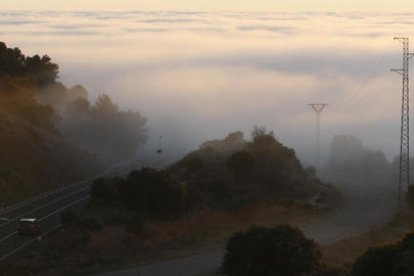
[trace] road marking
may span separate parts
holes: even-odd
[[[31,213],[41,209],[50,205],[56,202],[64,199],[70,196],[79,192],[81,192],[89,188],[90,187],[83,187],[79,189],[63,196],[63,197],[55,199],[37,207],[37,208],[31,210],[22,214],[11,220],[10,221],[0,225],[0,229],[3,227],[7,226],[15,222],[19,219]]]
[[[38,239],[36,238],[33,239],[28,242],[27,242],[11,251],[7,254],[4,256],[0,258],[0,262],[1,262],[14,254],[25,247],[31,244]]]
[[[14,232],[6,236],[1,239],[0,238],[0,242],[1,242],[11,237],[16,234],[17,234],[17,231],[14,231]]]
[[[120,162],[107,168],[100,173],[94,176],[92,176],[68,185],[64,187],[58,188],[54,190],[47,191],[41,194],[35,195],[35,196],[19,202],[13,205],[8,206],[1,210],[0,209],[0,214],[4,214],[29,204],[35,200],[39,200],[45,198],[49,195],[52,194],[56,194],[62,191],[73,188],[78,187],[91,182],[96,179],[107,175],[113,171],[118,167],[121,167],[126,164],[129,163],[136,161],[135,158],[134,158],[121,162]]]
[[[64,206],[59,209],[54,211],[55,212],[50,213],[47,215],[37,220],[40,222],[54,215],[59,212],[72,206],[90,197],[88,196],[90,195],[83,197],[82,198],[75,201],[69,204]],[[0,242],[2,242],[7,239],[8,239],[17,234],[17,231],[14,232],[4,237],[0,240]],[[1,258],[0,261],[2,260]]]
[[[88,195],[84,197],[82,197],[82,198],[75,201],[57,210],[56,210],[53,212],[43,217],[38,220],[40,222],[59,212],[72,206],[84,200],[89,198],[89,195]]]

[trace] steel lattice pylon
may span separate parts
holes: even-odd
[[[403,69],[392,69],[392,71],[397,73],[402,76],[402,99],[401,126],[400,149],[400,161],[398,191],[398,195],[400,199],[403,191],[405,192],[408,188],[409,182],[409,60],[413,57],[413,53],[409,53],[409,39],[404,37],[396,37],[393,39],[400,41],[403,45]]]

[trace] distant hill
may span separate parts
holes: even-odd
[[[310,168],[305,170],[296,156],[294,150],[286,147],[277,140],[272,132],[268,132],[263,128],[256,128],[253,132],[252,141],[246,141],[241,132],[232,133],[222,140],[214,140],[202,144],[199,149],[186,155],[183,159],[167,169],[181,181],[190,187],[194,194],[198,191],[200,198],[199,202],[204,202],[208,207],[217,208],[231,208],[247,203],[264,200],[281,199],[307,201],[318,195],[322,195],[327,204],[331,195],[335,193],[335,189],[328,185],[324,184],[316,177],[314,169]]]

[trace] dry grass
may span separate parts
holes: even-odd
[[[256,204],[233,211],[206,211],[170,222],[146,223],[138,233],[134,234],[125,227],[110,225],[104,227],[101,231],[89,233],[87,241],[81,242],[85,234],[77,229],[62,229],[46,238],[44,243],[26,256],[16,261],[9,271],[13,272],[20,271],[50,275],[56,274],[63,275],[70,275],[100,272],[157,260],[189,255],[202,251],[218,247],[222,248],[228,238],[235,232],[245,230],[253,225],[260,226],[273,226],[284,223],[288,223],[292,225],[303,226],[313,222],[327,213],[312,208],[308,205],[278,201]]]
[[[381,229],[375,231],[371,231],[360,236],[355,237],[342,240],[326,246],[322,246],[323,254],[323,261],[328,264],[337,267],[350,268],[356,258],[360,256],[368,248],[372,246],[376,246],[381,244],[392,243],[399,241],[408,233],[414,231],[414,211],[406,211],[399,214],[389,223]]]

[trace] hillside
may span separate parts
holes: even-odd
[[[232,208],[251,202],[277,199],[302,201],[308,201],[315,197],[326,206],[332,205],[337,196],[334,188],[321,182],[316,176],[313,168],[304,169],[295,154],[294,150],[286,147],[277,140],[272,132],[268,132],[263,128],[254,127],[251,141],[246,141],[242,132],[231,133],[222,140],[214,140],[203,143],[199,149],[190,153],[177,163],[171,166],[168,170],[191,189],[198,191],[203,202],[213,208]]]
[[[98,161],[91,155],[76,149],[71,146],[65,141],[63,137],[56,132],[39,127],[19,117],[7,112],[0,111],[0,200],[2,204],[6,205],[32,195],[58,187],[63,184],[69,184],[75,181],[97,173],[101,168]]]
[[[166,170],[160,171],[149,168],[132,171],[125,177],[102,178],[95,180],[91,187],[91,200],[79,216],[72,213],[62,215],[63,226],[50,235],[46,236],[43,243],[36,249],[19,259],[9,267],[10,274],[80,274],[95,273],[159,259],[191,254],[196,250],[209,250],[213,248],[222,248],[226,240],[235,232],[245,230],[252,225],[263,226],[274,226],[284,222],[303,227],[330,213],[330,209],[338,203],[339,196],[335,189],[320,182],[311,169],[307,170],[303,169],[293,150],[287,148],[277,141],[273,134],[263,130],[249,142],[244,140],[242,133],[233,133],[224,139],[206,142],[199,149],[189,154]],[[320,193],[320,201],[316,204],[309,199]]]
[[[135,156],[137,148],[147,140],[146,118],[138,112],[122,110],[105,94],[99,96],[94,103],[89,102],[87,92],[80,84],[68,89],[59,80],[59,66],[51,61],[51,58],[46,55],[25,56],[19,48],[8,48],[4,42],[0,42],[0,180],[0,206],[9,204],[38,193],[94,175],[105,167]]]

